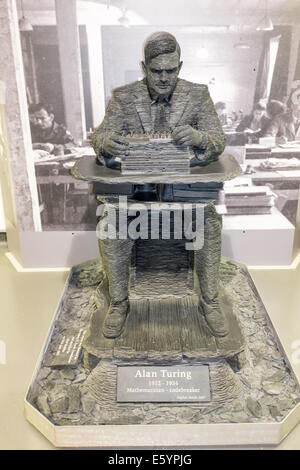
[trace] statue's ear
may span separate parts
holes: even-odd
[[[142,60],[141,62],[141,67],[144,74],[146,75],[146,65]]]

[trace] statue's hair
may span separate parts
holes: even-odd
[[[151,60],[159,55],[164,54],[177,52],[179,59],[181,54],[181,50],[179,45],[175,37],[171,34],[167,32],[155,32],[146,39],[144,46],[144,56],[146,65]]]

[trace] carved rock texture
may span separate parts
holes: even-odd
[[[178,145],[170,138],[153,138],[134,140],[130,137],[129,142],[128,154],[123,158],[121,164],[121,171],[123,175],[138,174],[159,174],[163,173],[168,174],[172,174],[176,173],[181,174],[188,174],[190,166],[190,154],[188,148]]]
[[[246,360],[242,369],[235,373],[222,359],[210,363],[210,373],[212,388],[216,392],[210,404],[177,404],[172,405],[147,403],[115,404],[116,391],[114,377],[116,365],[111,359],[111,355],[104,361],[90,355],[94,362],[92,372],[84,368],[82,354],[79,358],[78,364],[73,368],[74,380],[63,378],[59,370],[45,366],[43,361],[26,399],[35,406],[53,422],[58,425],[99,424],[136,424],[187,423],[272,422],[280,421],[300,402],[300,393],[299,386],[286,361],[284,352],[281,347],[262,303],[246,268],[230,260],[222,259],[220,270],[220,277],[237,308],[246,342]],[[90,317],[97,308],[92,299],[95,292],[95,287],[78,288],[71,279],[52,332],[49,345],[44,358],[56,354],[55,344],[60,333],[79,321],[81,326],[87,329]],[[67,406],[64,411],[52,413],[49,405],[53,396],[60,395],[63,391],[69,399],[61,401]],[[71,400],[74,405],[70,408],[70,394],[67,387],[76,384],[81,396],[80,404],[75,412],[75,405],[78,401],[78,392],[76,400]],[[145,358],[136,358],[136,363],[145,364]],[[80,268],[89,272],[89,262]],[[132,364],[132,360],[121,360],[124,365]],[[71,309],[63,307],[69,303],[73,304]],[[101,382],[94,380],[100,376],[104,378]],[[229,400],[225,399],[229,394],[233,399]],[[193,363],[195,359],[185,358]]]

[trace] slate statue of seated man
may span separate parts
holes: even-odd
[[[180,59],[181,51],[175,37],[165,32],[158,32],[151,35],[146,41],[144,48],[144,60],[142,64],[144,79],[116,89],[109,104],[103,121],[92,137],[92,144],[101,163],[111,168],[120,168],[120,161],[128,148],[127,134],[132,133],[170,132],[175,143],[191,147],[193,154],[190,162],[191,166],[207,164],[218,159],[225,147],[226,139],[206,85],[196,84],[178,78],[182,63]],[[219,268],[221,248],[221,219],[216,212],[212,203],[205,208],[205,239],[204,248],[194,253],[196,271],[199,278],[202,293],[201,306],[211,332],[216,336],[225,336],[228,332],[224,315],[219,300]],[[134,242],[130,240],[113,240],[108,239],[99,241],[104,265],[108,277],[111,302],[104,323],[103,332],[105,336],[113,338],[119,336],[123,328],[128,310],[128,285],[131,250]]]

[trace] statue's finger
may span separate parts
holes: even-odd
[[[191,133],[186,129],[184,130],[183,130],[179,133],[178,133],[176,137],[182,139],[180,138],[185,138],[189,137],[189,138],[191,137]]]
[[[113,136],[113,138],[114,142],[115,142],[128,146],[129,144],[128,140],[124,137],[120,135],[117,134]]]

